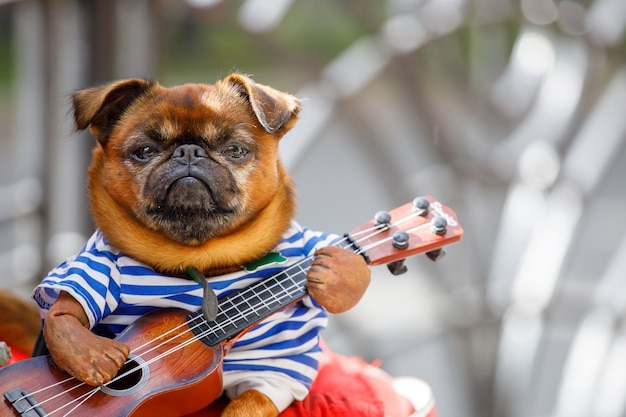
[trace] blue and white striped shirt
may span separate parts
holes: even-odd
[[[67,260],[54,269],[49,274],[33,292],[33,297],[39,304],[43,319],[61,291],[68,292],[81,303],[95,332],[116,335],[141,316],[157,308],[174,307],[196,312],[202,304],[202,289],[197,283],[188,279],[161,275],[148,266],[123,254],[109,244],[100,231],[96,231],[77,255]],[[224,389],[231,398],[249,389],[257,389],[270,397],[281,411],[294,400],[305,398],[316,374],[320,352],[319,345],[319,333],[327,325],[327,314],[309,295],[300,301],[270,316],[256,325],[235,342],[224,358],[223,369]],[[281,254],[281,264],[263,265],[252,271],[246,270],[210,278],[209,283],[219,298],[273,275],[336,240],[335,235],[311,231],[293,222],[273,251]]]

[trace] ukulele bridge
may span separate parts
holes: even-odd
[[[46,417],[48,415],[29,392],[19,387],[16,387],[4,393],[5,400],[9,402],[17,413],[23,417]]]

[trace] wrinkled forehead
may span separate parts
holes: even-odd
[[[164,140],[173,139],[181,135],[198,136],[208,138],[227,134],[236,128],[254,125],[255,119],[247,101],[235,91],[218,87],[214,85],[194,84],[186,84],[181,86],[160,89],[141,103],[140,117],[143,130],[150,131],[157,135]]]
[[[192,84],[185,84],[183,85],[160,89],[156,92],[155,103],[163,103],[179,109],[190,110],[198,108],[207,108],[217,112],[225,110],[229,107],[243,102],[241,95],[231,88],[226,88],[222,85]]]

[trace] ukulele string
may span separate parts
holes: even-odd
[[[362,248],[362,251],[365,252],[374,248],[375,247],[393,240],[393,236],[389,237],[387,237],[371,244]],[[432,222],[428,222],[412,228],[408,229],[407,228],[407,233],[410,233],[418,231],[421,229],[426,228],[431,225]]]
[[[100,390],[99,386],[98,388],[94,389],[89,393],[77,398],[79,399],[82,397],[86,397],[82,399],[82,400],[66,413],[62,416],[65,417],[69,416],[72,412],[76,410],[87,401]]]
[[[161,334],[153,339],[149,340],[143,344],[132,349],[130,353],[141,358],[141,354],[145,354],[149,353],[155,349],[162,346],[167,343],[181,336],[185,332],[179,332],[174,336],[168,339],[167,339],[155,346],[154,346],[142,353],[138,353],[141,349],[145,348],[172,333],[189,326],[191,320],[183,322],[177,326]],[[191,330],[196,328],[201,324],[199,324],[194,327],[188,329]],[[125,363],[127,366],[132,360],[132,359]]]
[[[418,215],[413,213],[385,227],[375,226],[353,233],[350,237],[342,237],[331,245],[337,246],[351,239],[357,244],[373,237],[409,220]],[[139,368],[142,369],[159,360],[211,334],[216,335],[216,329],[210,328],[163,352],[139,365]],[[171,329],[154,339],[148,341],[132,350],[136,357],[141,357],[141,355],[134,353],[152,344],[166,336],[186,326],[188,328],[185,332],[190,331],[202,325],[201,322],[189,327],[195,319],[190,319]],[[66,416],[85,402],[90,397],[100,390],[101,387],[96,387],[69,403],[49,413],[52,414],[85,396],[89,396],[66,414]],[[222,312],[222,315],[235,309],[240,315],[244,316],[251,312],[255,312],[252,306],[244,299],[250,308],[242,310],[238,309],[245,303],[234,304]],[[289,275],[289,271],[296,268],[302,269],[302,265],[315,256],[310,255],[287,267],[283,272],[293,281],[293,276]],[[354,253],[360,254],[387,242],[392,238],[387,237],[362,248],[354,249]],[[157,345],[142,353],[144,355],[170,342],[184,334],[180,332],[174,336],[165,340]],[[86,384],[77,380],[80,383],[41,402],[40,405]],[[134,368],[114,377],[114,379],[103,385],[106,386],[119,380],[138,370]],[[31,395],[41,392],[68,381],[76,378],[70,377],[65,380],[34,391]],[[431,222],[427,222],[407,230],[408,233],[418,230],[431,224]],[[276,301],[280,303],[284,297],[290,297],[291,293],[279,297],[272,293]],[[279,286],[286,291],[279,281],[266,289],[266,291]],[[254,291],[255,284],[245,291]],[[224,332],[223,328],[217,324],[218,329]],[[126,364],[130,363],[133,359],[126,361]],[[362,235],[369,233],[364,238]],[[29,409],[33,409],[37,406],[33,406]],[[296,285],[292,288],[298,289]]]
[[[57,382],[32,392],[31,395],[37,394],[46,390],[51,389],[55,387],[63,384],[67,382],[69,382],[75,378],[71,376],[61,381],[57,381]],[[26,398],[26,396],[21,396],[23,397],[18,398],[18,401]]]
[[[37,394],[53,388],[60,385],[73,380],[80,383],[74,386],[64,390],[33,405],[24,411],[24,413],[28,412],[42,405],[83,386],[87,383],[78,380],[73,377],[69,377],[63,380],[39,389],[21,397],[16,401],[27,400],[28,396],[33,396]],[[59,411],[54,409],[50,414]]]
[[[44,405],[49,402],[72,391],[88,384],[82,382],[73,377],[70,377],[61,382],[56,383],[33,392],[29,394],[31,397],[36,394],[51,388],[60,384],[60,383],[67,382],[74,380],[79,383],[69,388],[43,400],[37,402],[22,412],[26,413]],[[86,396],[90,397],[100,390],[100,386],[95,388],[82,394],[70,401],[63,404],[50,412],[46,411],[46,415],[52,415],[80,400]],[[18,400],[26,399],[28,395],[24,395]],[[66,416],[75,409],[72,409],[71,411],[63,416]],[[85,402],[85,399],[81,404]]]
[[[91,390],[84,393],[70,401],[49,412],[46,412],[46,416],[54,414],[72,405],[73,404],[79,402],[74,407],[67,412],[68,413],[63,414],[63,417],[67,417],[79,407],[87,401],[100,390],[100,387],[96,387]],[[25,411],[31,410],[36,406],[31,406],[31,408]]]
[[[383,224],[374,226],[352,234],[350,235],[357,244],[370,239],[381,233],[383,233],[393,227],[397,227],[402,224],[413,219],[413,218],[418,217],[418,213],[412,213],[393,223],[387,225]],[[379,240],[355,251],[355,253],[360,254],[364,253],[372,249],[393,239],[391,236],[385,239]],[[426,227],[432,224],[432,221],[428,221],[405,231],[408,233],[414,232],[424,227]],[[348,240],[348,237],[344,237],[340,242],[344,242]],[[364,233],[371,233],[363,237]],[[358,239],[354,239],[358,236],[362,236]]]

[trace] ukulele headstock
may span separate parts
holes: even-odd
[[[364,253],[370,265],[376,265],[387,264],[391,272],[396,275],[406,271],[403,262],[407,257],[420,254],[425,254],[433,261],[440,259],[444,253],[444,246],[457,242],[462,238],[463,230],[454,211],[429,196],[415,198],[412,202],[407,203],[388,212],[378,212],[371,221],[351,231],[349,235]]]

